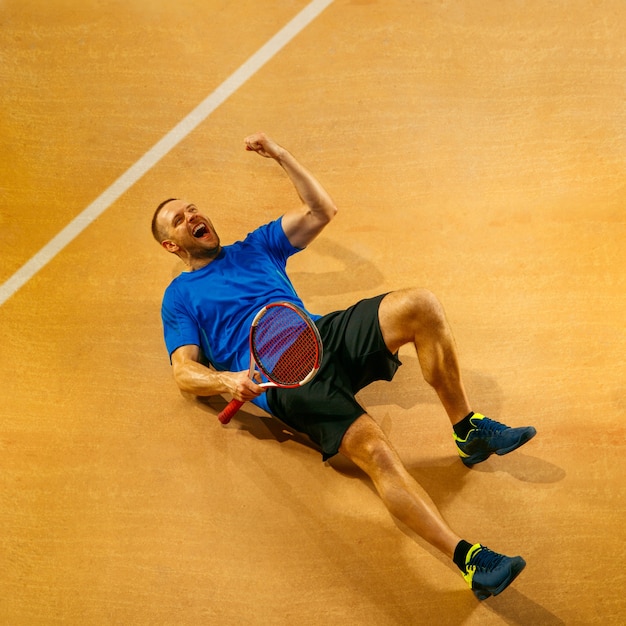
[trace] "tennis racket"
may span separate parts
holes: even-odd
[[[252,322],[249,336],[250,352],[250,362],[249,375],[252,380],[257,366],[269,381],[260,385],[264,387],[294,388],[306,384],[316,375],[321,363],[323,351],[321,338],[317,328],[305,311],[295,305],[287,302],[275,302],[265,306],[257,313]],[[219,422],[226,425],[245,402],[233,399],[218,415]]]

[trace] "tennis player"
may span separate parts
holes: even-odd
[[[480,600],[502,592],[526,566],[523,557],[509,557],[465,539],[451,529],[404,466],[392,444],[376,422],[356,400],[354,394],[375,380],[391,380],[399,366],[398,349],[405,344],[414,344],[425,380],[433,387],[450,419],[454,441],[462,462],[469,467],[495,454],[508,454],[536,435],[534,427],[511,428],[472,410],[462,382],[453,338],[440,302],[428,290],[409,288],[363,300],[346,309],[321,316],[311,314],[322,336],[325,356],[316,379],[297,389],[263,388],[248,376],[249,357],[248,334],[253,315],[267,302],[284,300],[305,308],[285,271],[288,257],[307,248],[338,212],[334,202],[314,176],[291,153],[262,132],[245,138],[245,149],[275,160],[283,169],[300,197],[301,205],[251,232],[242,240],[224,247],[211,221],[193,202],[172,198],[160,204],[152,219],[152,233],[164,249],[180,257],[190,269],[173,280],[164,293],[162,312],[165,341],[172,362],[174,379],[182,390],[200,397],[226,394],[238,400],[251,401],[292,428],[307,435],[320,449],[324,460],[341,453],[368,474],[390,513],[455,562],[471,589]]]

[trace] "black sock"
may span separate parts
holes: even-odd
[[[465,439],[472,428],[474,428],[470,420],[474,415],[474,412],[472,411],[458,423],[453,425],[453,429],[456,435],[461,439]]]
[[[472,546],[473,545],[464,540],[461,540],[457,545],[454,552],[453,561],[464,574],[466,571],[466,561],[467,555]]]

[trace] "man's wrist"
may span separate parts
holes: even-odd
[[[276,153],[273,158],[280,164],[283,165],[283,163],[291,157],[293,160],[293,156],[289,153],[290,152],[281,146],[278,146]]]

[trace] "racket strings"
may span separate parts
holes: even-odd
[[[318,340],[315,332],[298,313],[285,307],[274,307],[269,309],[259,321],[254,331],[253,346],[257,363],[262,371],[273,381],[282,385],[294,385],[305,379],[317,365],[319,350]]]

